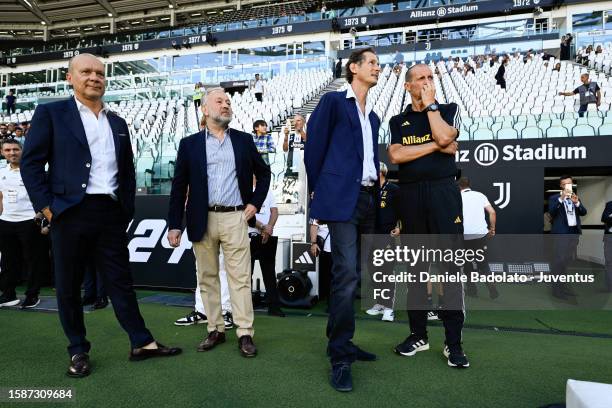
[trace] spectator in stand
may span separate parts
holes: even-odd
[[[21,281],[20,277],[22,272],[20,265],[24,265],[26,269],[27,282],[26,297],[21,306],[22,309],[32,308],[38,305],[40,288],[42,276],[47,269],[45,263],[49,260],[41,230],[35,220],[36,214],[22,180],[20,166],[22,151],[22,145],[14,140],[7,140],[2,145],[2,153],[8,162],[8,166],[0,170],[0,249],[3,269],[0,275],[0,284],[2,291],[0,298],[0,306],[15,306],[21,302],[16,295],[16,288]]]
[[[323,19],[327,18],[327,8],[325,4],[326,3],[322,3],[321,10],[321,19]]]
[[[21,127],[23,128],[24,136],[27,137],[28,132],[30,128],[30,126],[29,122],[21,122]]]
[[[199,81],[195,86],[194,90],[193,97],[194,106],[197,112],[201,105],[201,100],[203,96],[204,92],[203,84]]]
[[[15,135],[16,124],[11,122],[12,123],[8,123],[7,130],[10,137],[14,137]]]
[[[576,57],[576,61],[580,63],[581,64],[586,65],[588,62],[588,58],[592,51],[593,53],[593,47],[594,46],[590,45],[585,49]]]
[[[393,60],[396,65],[400,65],[400,64],[404,63],[404,55],[398,50],[396,50]]]
[[[573,90],[574,91],[559,92],[559,96],[572,96],[576,94],[580,94],[580,106],[578,112],[579,116],[583,117],[588,108],[588,104],[596,104],[597,109],[601,103],[601,93],[599,85],[595,82],[589,80],[589,74],[585,73],[581,75],[582,85]]]
[[[560,72],[561,68],[561,63],[558,62],[553,69],[553,71],[555,71]]]
[[[569,60],[569,46],[567,43],[567,36],[563,35],[560,41],[560,60]]]
[[[601,44],[600,46],[599,44],[596,48],[595,53],[598,54],[602,53],[603,52]]]
[[[19,127],[16,127],[15,130],[14,135],[14,139],[18,141],[22,146],[25,142],[25,137],[23,128]]]
[[[8,94],[5,99],[6,99],[6,111],[8,115],[9,115],[16,112],[16,98],[14,94],[14,90],[10,90]]]
[[[466,76],[471,73],[474,75],[475,75],[475,71],[473,67],[468,63],[467,62],[464,66],[464,76]]]
[[[283,151],[288,152],[287,161],[287,171],[292,172],[293,163],[293,154],[295,149],[303,150],[307,139],[307,135],[304,128],[305,122],[305,118],[300,114],[296,114],[293,120],[294,132],[290,133],[289,129],[285,126],[284,131],[285,136],[283,144]]]
[[[257,101],[262,102],[263,98],[264,87],[263,84],[263,80],[260,79],[260,75],[259,74],[255,74],[255,81],[253,87],[254,93]]]
[[[268,131],[267,124],[265,121],[260,119],[261,120],[256,120],[253,124],[253,134],[254,132],[253,140],[258,151],[266,163],[266,164],[270,165],[269,156],[270,153],[275,153],[276,149],[271,135]]]
[[[338,60],[335,66],[334,75],[335,73],[335,78],[337,78],[337,79],[342,77],[342,59],[340,58],[338,58]]]
[[[498,86],[499,84],[502,89],[506,89],[506,68],[509,62],[509,59],[506,55],[503,59],[501,64],[495,76],[496,81]]]
[[[0,123],[0,146],[4,139],[8,138],[9,136],[7,125],[3,123]]]

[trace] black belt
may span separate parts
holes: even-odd
[[[360,187],[360,191],[365,192],[371,194],[375,192],[376,192],[376,188],[375,183],[374,185],[368,186],[361,185]]]
[[[233,206],[224,206],[216,205],[214,206],[210,206],[209,205],[208,210],[214,212],[228,212],[241,211],[245,209],[245,205]]]

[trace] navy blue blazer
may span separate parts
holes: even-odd
[[[564,204],[559,202],[560,194],[555,194],[549,198],[548,211],[552,218],[552,227],[550,232],[554,234],[568,234],[572,233],[568,224]],[[580,201],[579,207],[575,207],[576,213],[576,226],[580,235],[581,233],[581,223],[580,216],[584,216],[588,213],[586,209]]]
[[[74,97],[64,100],[38,105],[31,121],[31,127],[26,138],[20,168],[23,181],[34,208],[38,212],[48,206],[56,218],[67,209],[81,202],[84,198],[89,178],[92,158],[83,124]],[[125,121],[114,113],[109,111],[107,117],[113,134],[118,170],[118,188],[115,192],[121,205],[125,221],[129,222],[133,216],[136,183],[132,149],[129,136],[129,130]],[[48,176],[45,172],[45,166],[49,163]]]
[[[362,178],[364,150],[363,139],[358,110],[354,99],[346,99],[346,91],[341,92],[333,91],[323,96],[308,121],[308,136],[305,146],[304,158],[308,179],[309,191],[315,192],[311,203],[311,217],[320,220],[346,222],[351,218],[357,203]],[[378,136],[380,120],[374,112],[370,112],[369,116],[372,132],[375,165],[378,177],[379,171],[378,146]],[[379,187],[378,180],[375,185]]]
[[[205,132],[202,131],[185,138],[180,141],[170,196],[168,219],[169,229],[182,229],[183,223],[183,216],[186,212],[186,227],[189,240],[193,242],[198,242],[202,240],[207,229],[208,207],[209,203],[208,190]],[[269,167],[258,152],[250,134],[229,128],[229,133],[235,157],[236,173],[241,197],[244,205],[253,204],[259,211],[267,195],[271,179],[271,172]],[[255,191],[253,190],[253,174],[257,179]]]

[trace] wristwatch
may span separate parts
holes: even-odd
[[[427,112],[435,112],[439,110],[439,105],[437,103],[433,103],[429,105],[425,108],[426,113]]]

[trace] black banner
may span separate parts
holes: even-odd
[[[169,196],[164,195],[136,196],[136,211],[134,219],[128,229],[130,259],[135,285],[172,288],[194,288],[196,284],[195,259],[192,249],[192,245],[184,232],[179,248],[171,248],[167,239],[167,215]]]
[[[368,26],[373,27],[383,25],[389,25],[393,24],[404,25],[410,25],[416,23],[443,21],[468,18],[490,14],[493,15],[508,14],[514,12],[532,11],[537,7],[551,7],[555,0],[496,0],[457,5],[450,5],[435,7],[421,8],[351,17],[341,18],[339,22],[342,29],[355,27],[356,28]]]
[[[54,60],[69,59],[82,53],[89,53],[100,55],[147,51],[162,49],[172,49],[174,45],[184,45],[193,46],[204,45],[212,37],[218,43],[257,39],[262,39],[308,33],[331,31],[331,20],[318,21],[307,22],[257,28],[209,33],[205,34],[150,40],[138,42],[90,47],[54,52],[23,55],[4,58],[3,64],[20,64]]]

